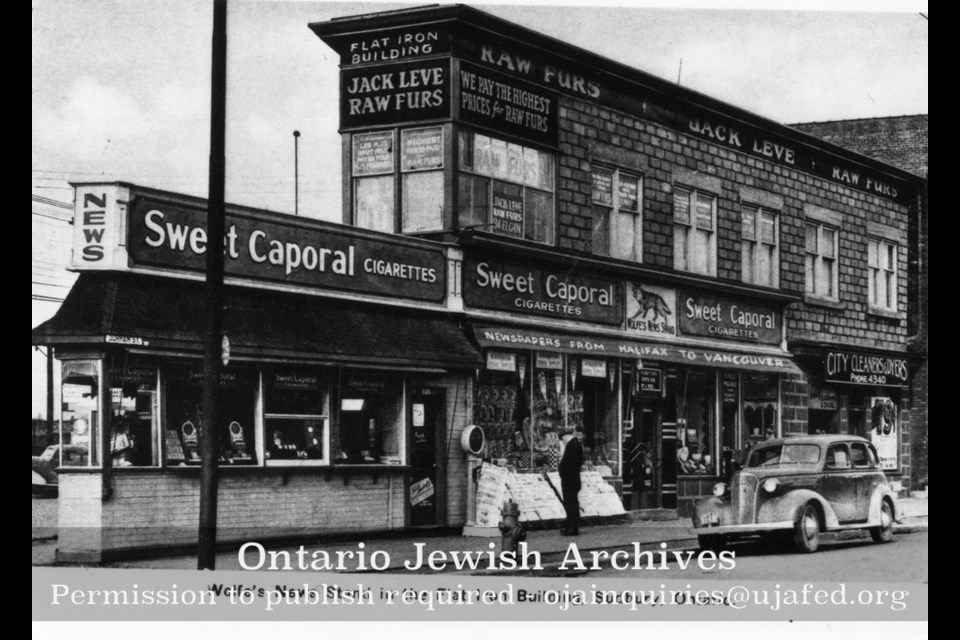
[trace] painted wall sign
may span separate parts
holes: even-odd
[[[779,344],[781,340],[782,317],[779,311],[774,307],[730,300],[696,294],[678,293],[679,326],[682,334],[699,335],[714,338],[770,344]]]
[[[558,137],[558,119],[557,94],[468,63],[461,63],[458,82],[460,95],[459,102],[459,116],[461,120],[543,143],[556,144]]]
[[[352,234],[331,226],[314,226],[300,220],[283,223],[257,219],[228,210],[225,225],[225,275],[314,287],[320,287],[440,302],[445,296],[445,256],[440,248],[420,247]],[[201,272],[205,269],[206,235],[206,215],[202,210],[140,196],[130,206],[128,250],[133,264],[155,266]]]
[[[310,390],[319,391],[321,386],[318,375],[308,375],[297,373],[277,372],[273,377],[273,389],[303,390]]]
[[[388,131],[353,135],[352,139],[353,151],[352,171],[354,176],[358,176],[382,174],[388,174],[394,172],[394,133]]]
[[[687,364],[697,366],[710,366],[776,373],[783,372],[800,372],[787,353],[781,356],[734,351],[724,351],[666,344],[613,339],[597,336],[578,335],[574,336],[555,332],[493,327],[477,327],[474,333],[481,347],[508,348],[551,349],[556,351],[596,356],[600,355],[647,360]]]
[[[907,386],[909,377],[907,359],[899,357],[877,356],[852,352],[831,350],[827,352],[824,361],[825,380],[836,383],[870,385],[877,386]]]
[[[634,334],[654,337],[667,335],[675,336],[677,331],[676,296],[675,290],[648,284],[637,281],[629,281],[625,284],[626,290],[626,330]]]
[[[522,266],[517,264],[467,257],[464,261],[463,299],[466,306],[540,315],[570,320],[578,320],[615,325],[621,324],[623,316],[622,289],[619,282],[587,276],[573,275],[562,271]]]
[[[342,128],[349,128],[450,117],[450,60],[432,60],[341,70],[340,124]]]
[[[405,130],[401,132],[401,170],[406,171],[443,168],[443,135],[441,127],[430,127],[432,128]]]
[[[639,378],[640,390],[646,392],[660,392],[662,389],[662,374],[660,368],[648,368],[644,367],[639,370]]]
[[[450,37],[447,31],[431,28],[412,27],[402,29],[382,30],[375,33],[349,37],[341,49],[341,65],[345,66],[378,62],[392,62],[450,52]]]

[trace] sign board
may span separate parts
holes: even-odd
[[[392,131],[360,134],[355,134],[352,139],[353,152],[352,157],[352,170],[354,176],[361,176],[394,173],[394,136]]]
[[[425,247],[362,235],[350,229],[299,219],[281,222],[228,211],[225,223],[225,274],[229,277],[241,277],[255,280],[359,292],[439,302],[445,297],[446,260],[441,248]],[[201,209],[171,203],[139,195],[129,207],[129,253],[133,265],[162,267],[203,273],[205,269],[206,236],[206,213]]]
[[[340,127],[346,129],[450,117],[450,60],[427,60],[369,67],[353,68],[341,70]]]
[[[535,365],[537,369],[562,370],[563,368],[563,358],[561,354],[538,353],[536,355]]]
[[[644,368],[639,369],[638,373],[639,377],[640,391],[649,392],[658,392],[662,391],[662,371],[658,368]]]
[[[516,357],[514,353],[507,353],[501,352],[487,351],[487,369],[493,371],[503,371],[512,372],[516,371]]]
[[[877,451],[882,469],[886,471],[899,471],[899,414],[898,407],[890,397],[871,397],[869,401],[868,418],[868,434]]]
[[[523,186],[499,181],[493,181],[492,189],[491,218],[491,229],[499,234],[517,238],[524,238],[523,228],[524,218]]]
[[[625,283],[626,299],[626,330],[633,334],[652,337],[667,336],[675,336],[677,331],[677,318],[676,291],[668,288],[647,284],[637,281],[629,281]]]
[[[680,292],[678,296],[679,327],[682,334],[704,336],[717,339],[769,344],[780,344],[782,336],[782,316],[779,310],[772,306],[722,299],[714,296],[684,293]]]
[[[430,27],[413,26],[396,29],[379,30],[375,32],[348,36],[345,44],[337,47],[341,54],[341,66],[348,66],[362,64],[392,62],[450,52],[450,35],[448,31]]]
[[[428,477],[411,484],[410,489],[410,502],[411,506],[417,505],[425,501],[434,495],[435,489],[433,482]]]
[[[846,384],[857,384],[875,386],[884,386],[903,387],[907,386],[909,378],[908,364],[906,358],[891,356],[877,356],[854,352],[830,350],[826,354],[824,360],[824,372],[826,381]]]
[[[443,168],[443,133],[441,127],[430,127],[432,128],[403,130],[401,134],[401,171],[409,171]]]
[[[105,269],[115,266],[125,266],[115,258],[115,252],[120,254],[119,245],[122,240],[118,237],[120,220],[117,212],[120,207],[119,186],[109,185],[80,185],[75,188],[75,196],[73,230],[72,267],[79,269],[91,268]]]
[[[605,378],[607,377],[606,361],[601,359],[594,359],[584,358],[582,361],[582,374],[584,377]]]
[[[623,319],[622,288],[619,282],[585,275],[572,275],[569,270],[529,267],[514,263],[469,257],[464,260],[463,300],[466,306],[545,316],[559,319],[619,325]]]
[[[458,105],[459,117],[463,121],[493,129],[499,132],[545,144],[556,145],[558,140],[558,94],[466,62],[460,63],[458,82],[460,96]]]

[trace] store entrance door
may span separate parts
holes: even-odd
[[[407,492],[411,526],[433,526],[438,524],[438,486],[437,443],[442,441],[446,432],[444,416],[445,396],[443,389],[420,389],[411,395],[408,418],[411,426],[410,453],[410,464],[412,468],[409,488]]]
[[[663,401],[647,400],[634,400],[630,405],[627,422],[624,426],[624,438],[623,501],[625,510],[660,509],[663,484],[662,463],[663,457],[660,444],[663,415]]]

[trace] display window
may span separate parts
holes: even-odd
[[[678,475],[712,475],[716,473],[716,462],[714,458],[714,432],[716,405],[717,374],[716,370],[691,368],[668,371],[668,378],[673,377],[676,381],[677,445],[677,455]]]
[[[160,454],[158,443],[159,423],[157,389],[158,372],[155,366],[129,363],[125,366],[113,366],[110,372],[110,386],[112,410],[110,444],[112,463],[114,467],[139,466],[159,466]]]
[[[585,464],[607,476],[619,475],[620,458],[617,409],[616,362],[600,358],[583,358],[548,352],[523,352],[508,358],[495,358],[494,363],[510,362],[509,371],[486,369],[482,371],[474,388],[473,422],[482,427],[487,437],[486,457],[523,471],[556,470],[562,450],[561,442],[565,429],[570,426],[577,431],[584,447]]]
[[[272,370],[263,373],[265,456],[267,465],[302,464],[329,464],[329,383],[317,373],[292,370]]]
[[[207,426],[203,416],[203,378],[201,368],[186,365],[169,366],[163,370],[164,435],[166,462],[168,466],[200,464],[199,442],[202,429]],[[221,413],[219,424],[215,425],[219,432],[220,449],[219,464],[256,464],[255,425],[257,410],[257,392],[259,376],[256,370],[238,368],[222,373],[220,387]]]
[[[99,387],[101,376],[101,363],[97,360],[79,360],[77,361],[64,361],[62,367],[60,441],[64,446],[60,447],[61,453],[60,466],[71,467],[87,467],[99,465],[99,432],[100,400]]]
[[[386,376],[364,375],[345,375],[341,381],[337,403],[339,408],[339,423],[330,436],[333,463],[362,464],[401,464],[405,457],[404,440],[403,379]]]

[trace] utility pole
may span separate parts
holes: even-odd
[[[298,196],[299,192],[298,187],[298,140],[300,136],[300,132],[294,129],[293,133],[295,145],[295,215],[298,215]]]
[[[216,549],[219,445],[221,356],[223,329],[224,222],[226,64],[227,37],[226,32],[227,0],[214,0],[212,51],[211,117],[207,225],[206,284],[207,319],[203,373],[202,429],[200,435],[201,464],[198,550],[197,569],[214,569]]]

